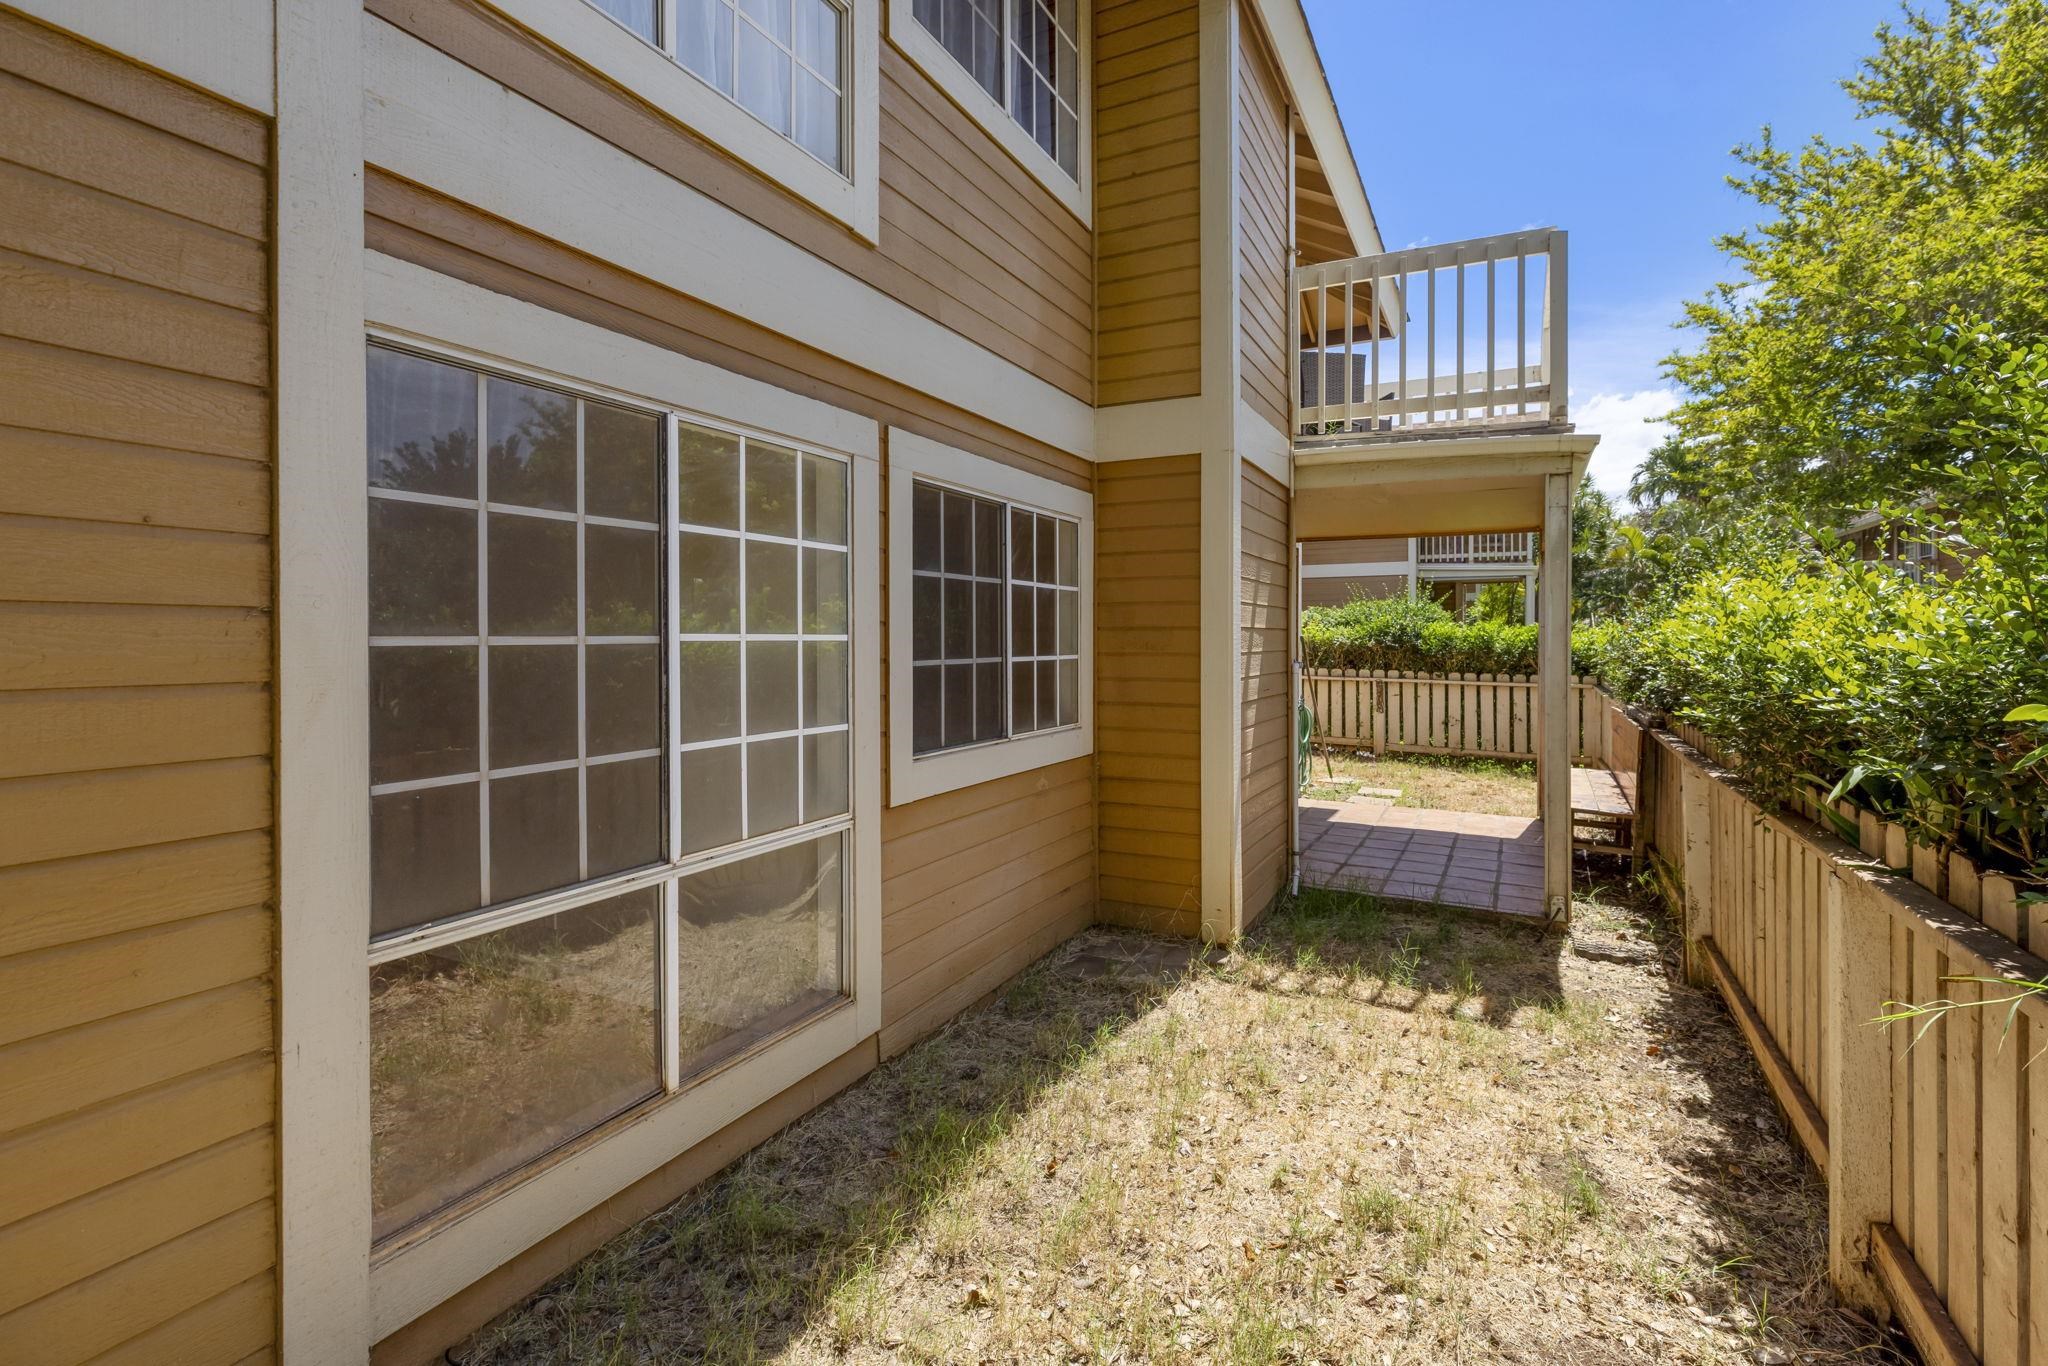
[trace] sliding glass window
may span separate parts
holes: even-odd
[[[372,1088],[374,1233],[380,1240],[509,1175],[563,1143],[844,996],[848,781],[848,472],[845,461],[409,351],[373,344],[368,351]]]

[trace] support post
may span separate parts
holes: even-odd
[[[1877,1268],[1872,1245],[1873,1228],[1892,1221],[1892,1044],[1885,1031],[1869,1023],[1890,991],[1890,916],[1873,903],[1861,881],[1830,868],[1824,886],[1824,914],[1830,952],[1826,966],[1828,1130],[1829,1275],[1836,1292],[1848,1303],[1881,1324],[1891,1314]]]
[[[1542,600],[1539,616],[1539,691],[1543,707],[1539,767],[1544,856],[1544,901],[1546,916],[1555,924],[1567,923],[1570,911],[1572,836],[1570,809],[1571,738],[1567,733],[1571,711],[1570,638],[1571,475],[1563,473],[1546,474],[1539,588]]]
[[[1679,760],[1678,777],[1681,786],[1682,850],[1680,873],[1683,890],[1683,955],[1687,978],[1693,985],[1705,987],[1711,984],[1711,976],[1701,951],[1702,942],[1712,935],[1712,865],[1713,849],[1709,800],[1710,780],[1702,768],[1689,760]]]
[[[1202,447],[1200,473],[1200,683],[1201,935],[1209,942],[1231,943],[1243,929],[1241,862],[1242,644],[1240,635],[1242,479],[1236,427],[1240,382],[1237,247],[1238,236],[1237,11],[1235,0],[1199,0],[1198,39],[1201,237],[1200,248]]]

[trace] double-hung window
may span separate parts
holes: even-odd
[[[1088,752],[1086,649],[1089,501],[1085,493],[905,433],[891,432],[891,562],[902,577],[892,628],[892,658],[900,662],[892,683],[892,793],[899,799]]]
[[[379,343],[368,351],[368,546],[371,883],[370,993],[373,1235],[381,1241],[508,1177],[557,1147],[848,996],[851,472],[845,459]]]

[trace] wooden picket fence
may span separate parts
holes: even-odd
[[[1314,742],[1380,754],[1412,753],[1533,760],[1538,753],[1538,701],[1535,677],[1530,675],[1458,674],[1312,669],[1304,673],[1304,697],[1315,718]],[[1610,703],[1595,679],[1573,678],[1570,719],[1576,764],[1606,764]]]
[[[1653,728],[1641,730],[1638,792],[1652,868],[1684,919],[1688,971],[1721,991],[1801,1141],[1830,1185],[1830,1271],[1843,1296],[1869,1312],[1895,1312],[1931,1362],[2048,1363],[2048,1073],[2026,1065],[2048,1045],[2048,999],[1960,979],[2048,980],[2048,905],[2022,902],[2013,879],[1909,843],[1906,831],[1844,803],[1837,809],[1858,836],[1848,843],[1824,817],[1822,793],[1808,793],[1793,811],[1760,806],[1705,750],[1706,737]],[[1875,1025],[1889,1002],[2002,1000],[2015,1004],[1954,1011],[1925,1024]]]

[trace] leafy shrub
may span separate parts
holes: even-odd
[[[1495,621],[1458,622],[1445,607],[1431,599],[1402,596],[1376,599],[1358,598],[1337,607],[1311,608],[1303,611],[1303,656],[1308,667],[1443,673],[1533,673],[1536,666],[1536,627]]]

